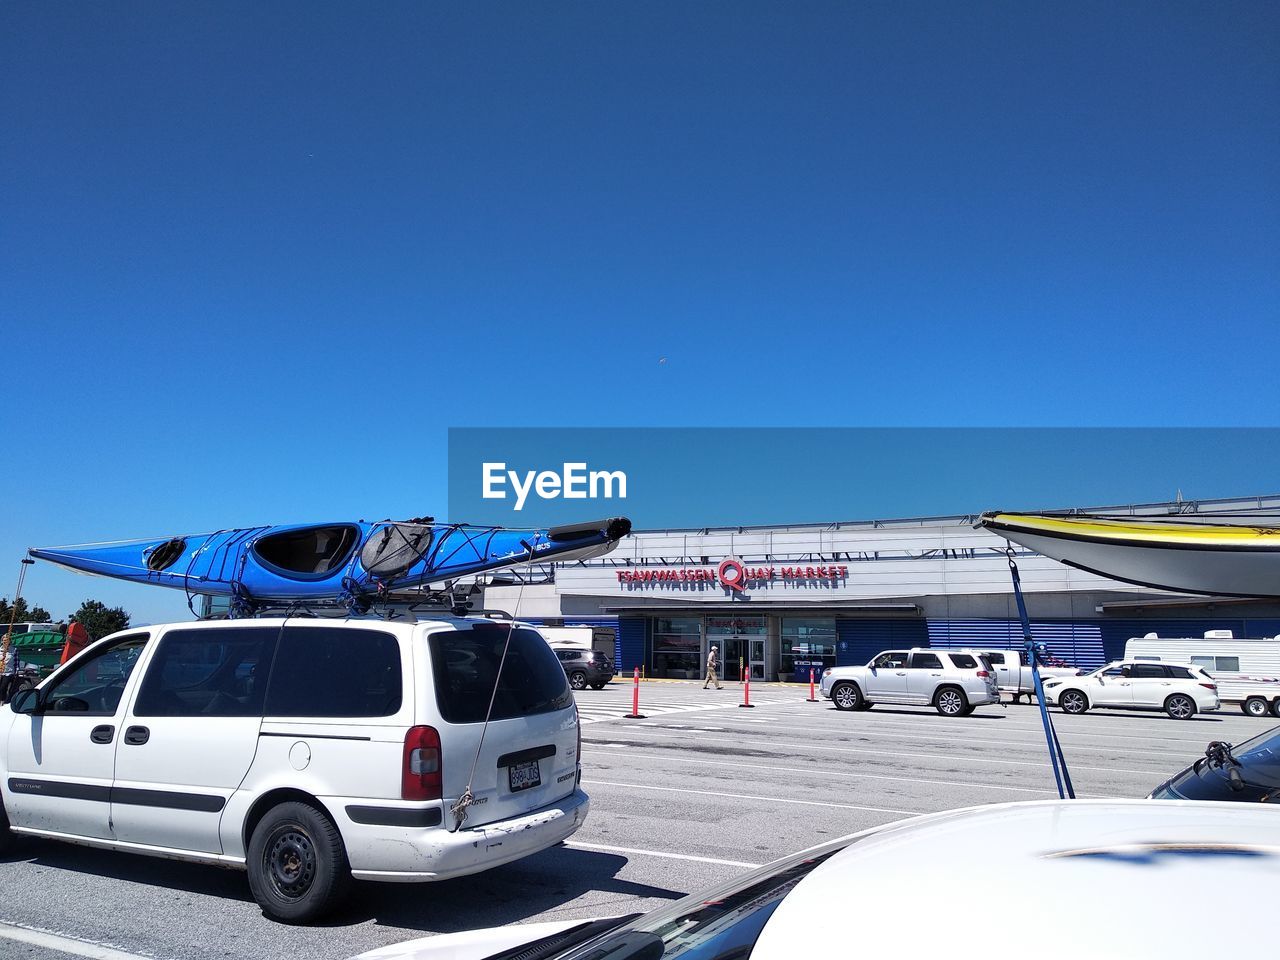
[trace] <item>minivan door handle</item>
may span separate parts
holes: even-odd
[[[148,727],[135,725],[127,728],[124,735],[124,742],[129,745],[141,745],[148,742],[150,732]]]
[[[93,728],[90,735],[91,741],[96,744],[108,744],[112,742],[114,734],[114,725],[100,725]]]

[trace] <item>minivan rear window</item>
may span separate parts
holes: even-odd
[[[399,712],[402,702],[402,675],[399,644],[394,635],[376,630],[327,627],[286,627],[272,668],[265,712],[268,717],[363,718],[391,716]]]
[[[560,710],[572,705],[572,696],[562,664],[539,633],[529,628],[512,628],[504,624],[477,624],[472,629],[438,632],[428,639],[438,708],[444,721],[455,724],[483,722],[492,696],[493,704],[491,719],[500,720]],[[501,658],[509,634],[510,642],[504,665]]]

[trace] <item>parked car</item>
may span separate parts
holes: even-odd
[[[1280,883],[1280,816],[1259,806],[1126,800],[1077,800],[997,804],[929,815],[880,826],[788,857],[640,916],[532,923],[421,938],[363,953],[357,960],[472,960],[525,957],[555,960],[654,960],[658,958],[788,960],[812,953],[816,932],[831,932],[838,917],[901,918],[908,923],[880,922],[859,925],[859,954],[887,956],[928,957],[950,956],[994,903],[1018,904],[1002,918],[1001,933],[1011,943],[1035,943],[1051,957],[1218,957],[1227,936],[1232,954],[1262,954],[1275,940],[1267,923],[1222,920],[1266,916]],[[1143,922],[1143,917],[1186,917],[1190,922]],[[966,859],[962,876],[956,870],[966,851],[978,853]]]
[[[1094,707],[1163,711],[1175,719],[1189,719],[1197,713],[1215,711],[1220,707],[1217,684],[1202,668],[1138,661],[1115,661],[1083,676],[1050,680],[1043,685],[1047,703],[1058,705],[1066,714],[1081,714]]]
[[[932,705],[944,716],[964,716],[980,705],[999,702],[999,692],[994,675],[987,664],[972,653],[934,649],[913,649],[879,653],[867,666],[830,668],[823,671],[821,693],[841,710],[868,709],[876,703]]]
[[[973,649],[966,651],[986,659],[995,674],[1000,693],[1010,695],[1016,704],[1024,695],[1030,701],[1035,695],[1034,681],[1031,667],[1023,663],[1021,651],[1016,650]],[[1043,682],[1051,678],[1075,676],[1082,672],[1073,667],[1042,666],[1038,669]]]
[[[1156,799],[1203,800],[1280,803],[1280,726],[1253,738],[1237,747],[1218,741],[1209,744],[1205,754],[1188,767],[1156,788],[1149,797]]]
[[[478,872],[554,846],[575,832],[588,814],[589,800],[579,787],[580,730],[573,698],[560,665],[541,636],[529,627],[485,620],[445,619],[414,623],[349,620],[262,619],[164,625],[119,633],[90,646],[34,690],[20,692],[0,717],[0,845],[14,832],[246,869],[253,896],[269,916],[292,923],[316,919],[337,903],[351,880],[432,881]],[[474,802],[454,808],[465,792]]]
[[[570,685],[575,690],[582,690],[589,686],[597,690],[601,689],[613,679],[615,672],[612,660],[599,651],[586,648],[575,648],[557,647],[553,650],[560,661]]]
[[[1211,676],[1218,685],[1219,696],[1223,702],[1237,705],[1247,715],[1257,717],[1280,716],[1280,637],[1252,639],[1234,638],[1231,630],[1214,630],[1204,633],[1203,638],[1162,638],[1153,632],[1127,641],[1124,659],[1132,661],[1154,661],[1200,667]]]

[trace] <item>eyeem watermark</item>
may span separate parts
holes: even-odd
[[[627,495],[627,479],[624,471],[590,470],[585,462],[564,462],[560,473],[550,470],[520,472],[507,469],[506,462],[483,462],[482,467],[482,498],[487,499],[507,499],[509,486],[515,497],[514,510],[521,511],[531,491],[542,499],[625,499]]]

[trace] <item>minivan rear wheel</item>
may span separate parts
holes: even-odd
[[[250,840],[247,862],[249,884],[255,899],[269,917],[285,923],[305,923],[327,914],[345,895],[352,880],[343,842],[335,826],[324,813],[305,803],[288,801],[269,810],[255,828]]]
[[[569,681],[573,690],[585,690],[588,684],[585,672],[581,671],[575,671],[570,674]]]

